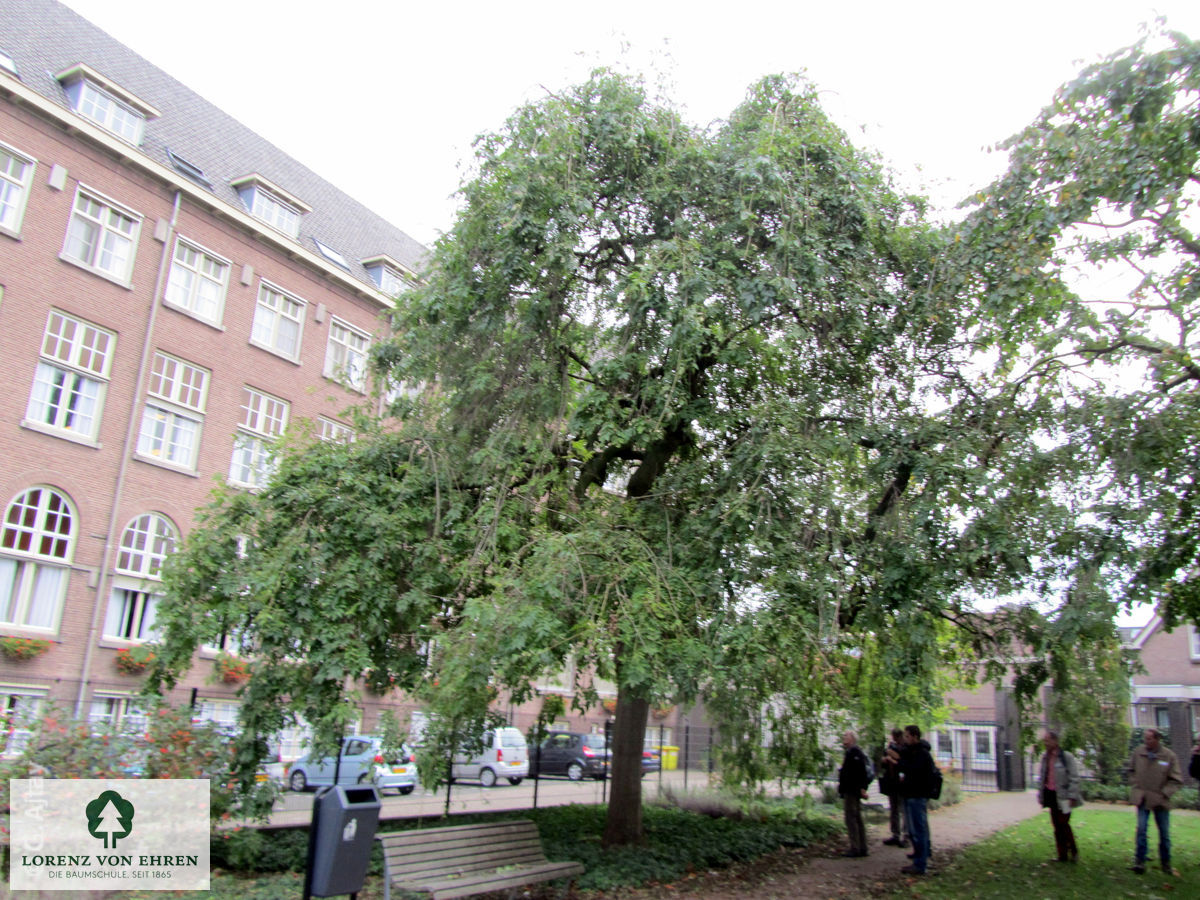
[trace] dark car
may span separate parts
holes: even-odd
[[[550,735],[531,755],[530,764],[531,775],[544,776],[565,776],[574,782],[587,777],[598,779],[603,778],[608,770],[610,755],[603,735],[565,732]]]

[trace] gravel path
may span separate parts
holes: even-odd
[[[681,900],[794,900],[800,898],[866,898],[896,887],[902,880],[915,882],[920,879],[898,873],[908,862],[905,849],[880,844],[889,834],[886,822],[877,813],[868,819],[868,841],[872,854],[865,858],[842,858],[839,854],[846,846],[845,840],[817,847],[781,850],[757,862],[724,870],[699,873],[675,883],[603,895],[624,900],[658,900],[664,896]],[[1004,828],[1040,814],[1034,791],[971,795],[961,803],[932,812],[929,817],[934,851],[931,872],[949,855]]]

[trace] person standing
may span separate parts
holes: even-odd
[[[1131,803],[1137,807],[1136,857],[1131,870],[1139,875],[1144,873],[1148,851],[1147,844],[1148,820],[1152,812],[1159,835],[1159,858],[1163,871],[1169,874],[1177,874],[1171,864],[1171,847],[1169,829],[1170,798],[1182,785],[1182,773],[1177,755],[1161,742],[1161,734],[1156,728],[1147,728],[1144,734],[1144,743],[1134,750],[1130,764],[1132,775]]]
[[[910,724],[904,729],[904,746],[899,765],[900,790],[908,817],[913,849],[912,864],[901,869],[904,874],[925,875],[928,867],[930,837],[927,813],[927,801],[932,790],[935,767],[929,744],[922,739],[920,727]]]
[[[1082,803],[1081,788],[1076,761],[1071,753],[1061,748],[1058,735],[1054,730],[1045,730],[1042,739],[1045,750],[1041,763],[1041,777],[1039,793],[1039,804],[1049,809],[1055,837],[1058,862],[1074,862],[1078,860],[1078,851],[1070,819],[1072,809]]]
[[[883,844],[904,848],[909,846],[909,838],[911,834],[904,808],[904,800],[900,793],[898,770],[903,743],[903,731],[897,728],[892,730],[892,739],[887,746],[882,762],[879,783],[880,790],[887,796],[889,803],[889,821],[891,836],[883,841]]]
[[[855,732],[847,730],[842,737],[842,744],[845,751],[843,763],[839,771],[838,794],[843,798],[844,816],[851,847],[842,854],[849,857],[864,857],[868,855],[865,828],[862,813],[862,800],[868,796],[869,774],[869,762],[863,750],[858,746]]]

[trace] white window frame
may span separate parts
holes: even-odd
[[[251,332],[250,343],[296,363],[300,356],[307,303],[296,295],[266,280],[262,280],[259,286]],[[295,347],[289,351],[283,341],[285,323],[292,323],[295,327]]]
[[[1190,660],[1194,662],[1200,661],[1200,629],[1190,623],[1187,627]]]
[[[359,393],[366,392],[370,345],[370,334],[335,316],[331,317],[323,375]]]
[[[291,405],[287,401],[247,385],[243,387],[242,417],[235,435],[229,478],[232,484],[253,489],[265,486],[274,472],[273,450],[275,442],[286,430]]]
[[[395,297],[409,290],[412,286],[410,282],[389,266],[382,266],[380,277],[380,286],[382,291],[389,296]]]
[[[157,350],[153,360],[136,452],[139,459],[191,472],[195,471],[202,437],[210,374],[207,369]],[[183,435],[190,436],[190,443],[183,441]]]
[[[165,304],[209,324],[220,328],[227,294],[231,262],[191,240],[178,235],[163,298]],[[216,293],[214,299],[203,296],[206,288]]]
[[[317,436],[320,440],[338,443],[353,443],[356,439],[356,434],[353,428],[345,424],[323,416],[318,416],[317,429]]]
[[[75,538],[76,511],[64,493],[45,484],[24,489],[8,502],[0,526],[0,625],[42,633],[57,633],[68,585]]]
[[[77,189],[60,258],[126,287],[130,287],[142,219],[141,214],[81,184]],[[125,222],[129,223],[127,229],[118,226]]]
[[[394,298],[407,291],[413,287],[413,281],[409,278],[394,264],[390,264],[386,258],[374,257],[363,261],[364,267],[373,281],[379,288],[382,293]]]
[[[201,723],[211,722],[224,729],[235,730],[239,728],[238,721],[239,701],[211,697],[199,699],[195,708],[194,721]]]
[[[48,699],[48,691],[28,688],[12,685],[0,685],[0,758],[14,758],[21,755],[33,733],[32,727],[40,716],[42,704]]]
[[[150,589],[156,584],[119,576],[114,578],[102,635],[108,639],[136,644],[154,640],[159,636],[156,626],[158,608],[163,595]]]
[[[298,237],[302,212],[260,185],[254,185],[251,191],[250,201],[247,205],[251,215],[276,230],[294,239]]]
[[[178,543],[178,530],[170,519],[158,513],[146,513],[136,517],[128,523],[122,534],[115,568],[118,573],[140,579],[161,580],[161,566],[174,551]]]
[[[87,78],[81,79],[75,111],[131,145],[140,147],[144,134],[146,119],[144,114]]]
[[[120,693],[102,693],[96,692],[89,705],[88,720],[91,726],[102,725],[116,733],[127,734],[140,734],[145,732],[149,723],[148,713],[139,704],[141,698],[135,695]]]
[[[0,232],[15,237],[19,237],[37,160],[0,141]],[[22,168],[19,178],[12,170],[18,163]]]
[[[49,312],[23,425],[43,432],[94,445],[97,439],[116,341],[115,333],[80,318],[53,309]]]

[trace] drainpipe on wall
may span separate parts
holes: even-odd
[[[137,414],[152,357],[154,332],[160,300],[168,270],[171,239],[175,232],[181,201],[181,192],[175,191],[171,216],[161,237],[163,245],[154,288],[150,303],[141,356],[133,393],[110,512],[109,520],[97,582],[92,621],[86,645],[74,715],[77,719],[81,717],[84,703],[90,681],[90,671],[107,602],[106,591],[111,581],[108,564],[113,550],[119,525],[119,513],[131,452],[138,435],[140,418]]]

